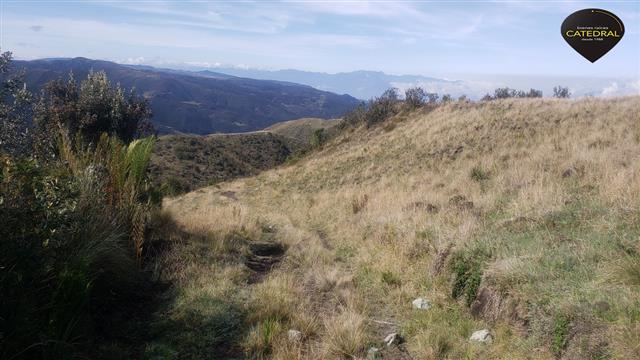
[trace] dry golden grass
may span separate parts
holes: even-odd
[[[379,347],[387,332],[398,331],[407,339],[404,348],[415,359],[457,358],[630,358],[639,357],[638,324],[640,317],[639,263],[640,245],[640,97],[612,99],[553,100],[545,99],[504,100],[477,104],[456,102],[425,112],[398,115],[393,129],[357,129],[339,136],[323,149],[291,165],[247,178],[203,189],[166,201],[163,208],[188,232],[211,234],[206,246],[213,255],[211,263],[199,261],[180,270],[190,285],[182,291],[197,297],[204,292],[245,305],[247,332],[238,342],[248,356],[272,358],[364,358],[370,345]],[[239,263],[219,261],[215,254],[230,253],[247,245],[229,240],[238,232],[249,242],[267,238],[287,246],[284,260],[257,283],[247,282],[251,272]],[[473,315],[462,299],[451,299],[456,269],[451,259],[460,254],[486,254],[480,265],[481,287],[503,304]],[[467,342],[472,331],[491,327],[496,339],[489,347]],[[418,296],[429,299],[434,306],[425,312],[411,309],[411,301]],[[290,343],[285,332],[295,328],[306,334],[302,343]],[[439,260],[437,254],[451,247],[451,256]],[[436,260],[444,263],[442,271],[432,271]],[[387,350],[387,358],[401,355]]]

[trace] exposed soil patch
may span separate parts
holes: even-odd
[[[233,191],[224,191],[219,194],[222,196],[228,198],[232,200],[237,200],[236,193]]]
[[[262,280],[266,273],[270,271],[273,267],[281,261],[287,249],[282,245],[277,243],[265,242],[257,242],[249,245],[249,251],[245,259],[245,265],[254,272],[250,279],[250,283],[256,283]]]

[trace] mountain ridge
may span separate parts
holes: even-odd
[[[260,130],[278,122],[307,117],[334,118],[339,117],[357,105],[360,101],[348,95],[340,95],[315,89],[307,85],[271,80],[260,80],[245,78],[210,72],[205,76],[186,71],[165,69],[159,69],[152,67],[133,67],[102,60],[96,60],[78,57],[70,59],[45,59],[26,61],[15,61],[14,67],[25,69],[27,87],[36,93],[46,82],[60,78],[66,78],[72,71],[77,80],[82,80],[90,70],[105,71],[112,83],[118,83],[126,89],[134,88],[149,101],[154,114],[153,121],[161,134],[180,132],[204,135],[212,133],[244,132]]]

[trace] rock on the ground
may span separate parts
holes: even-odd
[[[417,298],[411,302],[414,309],[426,310],[430,308],[431,306],[430,302],[427,300],[423,298]]]
[[[297,330],[292,329],[288,330],[288,337],[290,341],[298,342],[302,340],[303,336],[302,332],[301,332]]]
[[[398,345],[398,344],[402,343],[402,337],[397,333],[389,333],[384,339],[386,346]]]
[[[470,338],[468,339],[471,341],[488,344],[492,343],[493,339],[493,337],[488,329],[484,329],[473,332]]]
[[[381,354],[380,349],[379,349],[375,347],[370,347],[367,353],[367,359],[372,360],[377,359],[381,357]]]

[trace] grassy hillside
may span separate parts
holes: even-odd
[[[192,190],[219,182],[257,174],[261,171],[273,168],[283,163],[293,155],[299,155],[310,149],[313,132],[321,128],[327,136],[336,132],[340,119],[327,120],[316,118],[304,118],[275,124],[259,132],[227,134],[218,134],[205,136],[189,135],[170,135],[160,137],[152,155],[151,172],[156,184],[161,186],[164,192],[171,195]]]
[[[270,132],[281,136],[288,140],[292,147],[298,150],[306,150],[310,145],[314,132],[322,128],[326,132],[328,136],[335,133],[337,130],[337,126],[341,123],[342,119],[333,119],[329,120],[317,118],[304,118],[302,119],[293,120],[277,123],[266,128],[264,131]]]
[[[162,260],[172,270],[158,276],[176,284],[172,300],[153,325],[157,334],[145,351],[168,358],[365,358],[371,346],[382,349],[379,355],[393,359],[525,359],[640,358],[640,181],[640,97],[604,100],[598,99],[568,100],[526,99],[471,103],[452,102],[430,111],[403,113],[372,129],[353,129],[296,163],[252,177],[221,184],[165,201],[165,216],[174,218],[181,230],[165,235],[175,244]],[[493,344],[479,344],[468,341],[473,331],[487,328],[493,335]],[[397,331],[405,342],[385,348],[383,337]],[[432,304],[428,310],[412,309],[412,301],[420,296]],[[287,333],[291,328],[302,332],[301,339]]]
[[[263,170],[272,168],[283,163],[292,152],[286,138],[266,132],[255,132],[251,133],[227,134],[218,134],[205,136],[189,135],[170,135],[160,137],[157,142],[151,160],[150,171],[155,182],[162,187],[164,192],[170,195],[187,191],[222,181],[250,175],[254,175]]]

